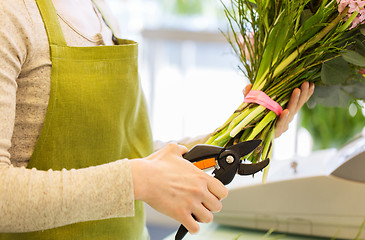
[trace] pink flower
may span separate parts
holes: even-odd
[[[349,6],[349,13],[352,13],[356,11],[356,12],[360,12],[360,8],[361,10],[365,4],[365,1],[359,0],[353,0],[355,1],[350,1]]]
[[[355,11],[357,14],[357,16],[352,23],[352,26],[349,28],[351,29],[355,28],[357,25],[365,23],[365,0],[336,0],[338,4],[338,11],[340,12],[344,11],[347,7],[349,8],[347,16],[345,18],[346,21]]]
[[[365,68],[361,69],[359,71],[360,74],[364,74],[365,76]]]
[[[344,11],[346,7],[350,4],[351,0],[337,0],[338,6],[338,10],[340,13]]]

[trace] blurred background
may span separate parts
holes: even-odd
[[[225,32],[228,28],[221,1],[216,0],[104,0],[111,8],[118,21],[122,38],[132,39],[139,42],[140,55],[140,75],[146,97],[148,102],[154,139],[164,141],[178,140],[187,137],[193,137],[211,132],[221,125],[240,104],[243,100],[242,90],[248,81],[238,69],[239,62],[223,35],[221,31]],[[305,107],[298,115],[291,124],[290,129],[275,142],[273,159],[278,161],[292,159],[294,163],[300,161],[300,157],[305,157],[315,150],[331,148],[338,148],[363,131],[365,124],[365,111],[363,102],[352,103],[349,108],[326,108],[318,106],[313,109]],[[176,230],[179,224],[147,207],[147,221],[152,240],[161,239]]]

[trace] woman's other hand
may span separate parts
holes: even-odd
[[[293,119],[295,115],[301,108],[309,99],[312,95],[314,91],[314,83],[304,82],[301,86],[300,90],[299,88],[294,89],[289,102],[286,109],[281,113],[275,127],[275,137],[277,138],[283,133],[288,130],[289,124]],[[253,85],[249,84],[245,87],[244,92],[245,97],[251,89],[252,86]]]
[[[190,233],[195,233],[199,231],[199,226],[192,214],[196,217],[197,221],[205,223],[211,222],[213,218],[212,212],[217,212],[221,210],[222,205],[220,200],[226,197],[228,193],[227,189],[220,181],[204,172],[182,157],[183,154],[188,151],[186,147],[172,143],[149,156],[147,158],[131,160],[135,199],[144,201],[156,210],[182,223]]]

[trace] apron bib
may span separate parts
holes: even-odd
[[[53,5],[51,0],[36,0],[39,9],[45,25],[50,45],[50,53],[52,64],[50,97],[45,120],[33,154],[27,167],[42,170],[78,169],[98,165],[125,158],[140,158],[149,155],[152,151],[152,140],[145,100],[138,77],[138,51],[137,44],[132,41],[118,39],[119,45],[111,46],[83,47],[69,47],[66,43]],[[6,234],[0,234],[0,240],[64,240],[68,239],[77,240],[136,240],[149,238],[145,225],[143,202],[135,201],[135,217],[118,218],[78,223],[38,232]]]

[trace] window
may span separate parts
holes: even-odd
[[[238,68],[239,62],[220,30],[226,31],[227,26],[220,1],[193,0],[108,0],[108,4],[112,7],[118,17],[123,37],[136,39],[140,44],[140,73],[149,106],[153,133],[155,139],[164,141],[177,140],[187,136],[195,136],[212,132],[223,123],[243,100],[242,90],[248,82]],[[301,149],[295,147],[296,131],[296,121],[294,121],[288,132],[276,140],[274,153],[276,158],[281,159],[291,158],[297,150],[306,153],[311,149],[310,140],[305,140],[308,144],[300,144]]]

